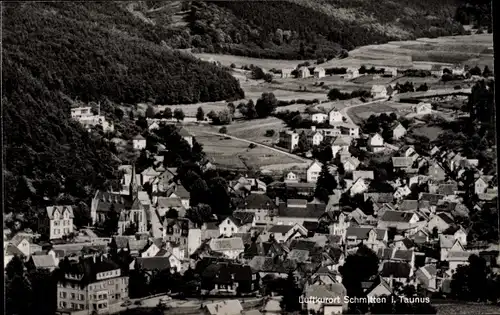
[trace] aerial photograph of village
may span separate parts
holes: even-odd
[[[186,315],[481,314],[500,314],[500,258],[493,33],[495,0],[288,0],[154,1],[76,1],[2,2],[2,72],[4,315]]]

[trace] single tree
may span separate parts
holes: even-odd
[[[163,118],[168,119],[172,119],[173,117],[172,109],[170,107],[166,107],[164,111],[163,112]]]
[[[185,115],[182,109],[178,108],[177,107],[174,111],[174,117],[178,122],[184,120],[185,116]]]
[[[204,111],[203,111],[202,107],[198,107],[197,111],[196,116],[197,121],[203,121],[205,117]]]
[[[146,112],[145,114],[147,118],[154,118],[154,117],[156,113],[155,109],[152,105],[148,105],[147,110],[146,108]]]
[[[301,304],[299,299],[302,294],[301,290],[298,285],[295,279],[293,272],[289,272],[287,276],[286,281],[283,282],[284,286],[282,289],[283,292],[281,301],[280,302],[280,306],[283,312],[290,313],[297,312],[301,310]]]
[[[261,97],[258,100],[255,107],[257,114],[258,117],[263,118],[267,117],[272,114],[275,110],[277,106],[278,101],[273,93],[263,93]]]

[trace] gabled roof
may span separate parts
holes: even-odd
[[[342,284],[338,283],[334,283],[328,286],[324,285],[316,284],[308,286],[305,291],[305,298],[317,298],[334,301],[332,304],[328,303],[328,305],[344,305],[343,298],[346,294],[346,288]]]
[[[279,206],[279,213],[278,211],[279,216],[286,217],[309,218],[318,218],[324,213],[326,208],[326,204],[322,203],[318,203],[310,202],[312,203],[307,203],[306,207],[300,206],[288,205],[282,201]]]
[[[267,231],[270,233],[278,233],[285,234],[287,233],[295,227],[292,225],[274,225]]]
[[[249,263],[250,267],[257,272],[263,272],[284,273],[288,273],[289,271],[293,271],[297,269],[297,262],[292,260],[287,260],[289,259],[282,260],[275,258],[259,256],[255,256]]]
[[[8,244],[6,248],[4,250],[5,256],[16,256],[21,257],[25,255],[17,248],[17,247],[12,244]]]
[[[69,214],[69,218],[74,218],[74,216],[72,206],[66,205],[64,206],[52,206],[46,207],[47,214],[50,220],[51,218],[51,221],[54,217],[54,213],[57,211],[61,216],[64,212],[68,212]]]
[[[414,161],[413,158],[409,157],[392,157],[392,159],[393,167],[400,168],[409,168],[413,165]]]
[[[415,214],[414,212],[398,211],[393,211],[389,210],[384,213],[384,214],[381,219],[381,221],[392,222],[396,222],[407,223],[413,218]]]
[[[419,204],[418,200],[414,200],[406,199],[407,200],[403,200],[398,206],[398,210],[402,211],[406,211],[415,210],[419,208]]]
[[[443,199],[445,196],[446,195],[436,194],[426,193],[422,193],[420,197],[420,201],[421,200],[429,201],[429,204],[433,206],[437,205],[439,201]]]
[[[399,262],[385,261],[387,262],[383,262],[382,271],[381,269],[380,275],[385,278],[388,278],[392,276],[395,278],[408,278],[410,275],[411,269],[411,267],[408,263],[404,262]]]
[[[193,135],[188,131],[184,128],[182,128],[182,127],[178,129],[177,132],[181,137],[192,137]]]
[[[276,203],[270,198],[267,195],[263,194],[250,194],[245,198],[243,202],[238,205],[239,210],[240,209],[263,209],[272,210],[276,208]]]
[[[206,304],[205,307],[210,315],[239,315],[243,312],[243,308],[240,302],[241,301],[234,299],[236,300],[225,300],[217,302],[211,303]]]
[[[347,229],[346,235],[347,237],[352,236],[350,237],[354,236],[359,240],[364,240],[368,239],[369,235],[369,232],[374,229],[377,235],[377,240],[383,240],[386,234],[387,230],[383,229],[379,229],[371,227],[358,227],[352,226]]]
[[[131,139],[136,140],[146,140],[142,135],[139,134],[135,136]]]
[[[333,137],[331,143],[332,145],[341,146],[349,146],[352,142],[352,137],[344,135],[342,135],[334,138]]]
[[[157,256],[153,257],[144,257],[136,258],[136,264],[135,269],[144,270],[148,271],[159,270],[159,271],[169,269],[171,268],[170,264],[169,257],[161,256]]]
[[[157,207],[160,208],[183,208],[182,201],[180,198],[159,197],[158,197],[157,202]]]
[[[454,223],[454,219],[453,218],[450,214],[442,212],[440,213],[439,213],[436,215],[446,223],[450,225]]]
[[[238,226],[242,226],[247,224],[251,224],[253,222],[255,215],[255,213],[246,211],[238,211],[238,210],[233,212],[232,216],[229,218]]]
[[[364,193],[364,200],[366,201],[370,199],[372,202],[377,203],[389,203],[393,201],[394,199],[394,195],[391,193],[380,193],[374,192],[376,193]]]
[[[32,255],[31,258],[35,267],[38,268],[53,268],[57,267],[57,265],[56,261],[52,255]]]
[[[160,173],[153,169],[155,168],[152,167],[150,167],[141,172],[141,175],[152,176],[156,176],[160,175]]]
[[[353,180],[355,181],[359,178],[365,179],[369,179],[373,180],[374,178],[374,172],[372,171],[353,171]]]
[[[296,261],[301,263],[306,262],[309,258],[309,251],[305,250],[293,249],[295,250],[290,251],[287,257],[288,259]]]
[[[228,238],[212,239],[210,242],[210,248],[215,251],[237,250],[244,250],[244,246],[243,241],[241,237],[235,237],[233,238]]]

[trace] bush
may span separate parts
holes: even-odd
[[[275,132],[273,129],[268,129],[270,130],[266,130],[265,136],[270,137],[274,136]]]
[[[232,69],[236,68],[236,65],[233,63],[232,62],[230,66]]]
[[[222,127],[219,129],[219,133],[224,134],[228,133],[227,132],[227,128],[226,127]]]
[[[463,88],[459,85],[455,85],[454,88],[455,90],[459,90]]]
[[[256,144],[252,143],[249,145],[250,150],[251,149],[255,148],[258,146]]]

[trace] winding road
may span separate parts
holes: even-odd
[[[357,107],[365,106],[377,103],[384,102],[388,100],[388,98],[382,98],[384,99],[380,99],[368,102],[350,106],[342,108],[339,112],[347,119],[348,123],[355,125],[356,125],[350,116],[349,117],[348,110]]]

